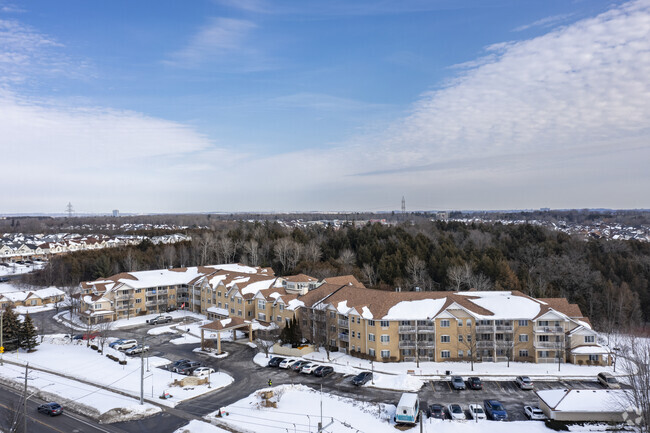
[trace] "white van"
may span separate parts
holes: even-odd
[[[138,342],[134,339],[127,339],[129,340],[125,340],[120,343],[113,346],[114,349],[121,350],[125,350],[137,346]]]
[[[395,419],[394,419],[397,424],[416,424],[419,416],[419,401],[417,393],[403,393],[401,397],[396,410]]]

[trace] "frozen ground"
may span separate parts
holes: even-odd
[[[105,422],[116,422],[137,419],[157,413],[161,411],[159,407],[147,403],[140,405],[138,400],[69,379],[35,370],[30,370],[28,375],[29,393],[35,393],[45,400],[57,401],[66,407],[74,409],[82,413]],[[0,375],[5,382],[10,381],[20,386],[24,383],[24,367],[4,363],[0,368]]]
[[[396,407],[391,404],[376,404],[356,401],[326,393],[322,394],[302,385],[284,385],[273,388],[264,389],[273,391],[273,396],[269,401],[275,403],[278,407],[267,407],[259,391],[231,405],[220,409],[224,416],[217,418],[217,411],[205,417],[218,424],[231,426],[243,432],[272,433],[282,431],[317,432],[316,426],[320,418],[320,406],[322,401],[323,425],[329,425],[325,431],[332,433],[348,433],[358,431],[378,433],[393,433],[397,431],[393,419]],[[447,421],[425,418],[422,431],[432,433],[538,433],[552,433],[554,430],[547,429],[544,423],[528,421],[500,422],[488,421]],[[603,431],[603,426],[581,427],[577,431]],[[419,432],[419,425],[409,429],[401,430],[414,433]],[[205,430],[205,432],[218,432],[220,430]]]
[[[140,397],[140,358],[128,358],[125,354],[105,346],[103,355],[87,347],[86,342],[79,340],[73,342],[59,335],[46,337],[43,343],[38,346],[36,351],[32,353],[19,352],[5,353],[4,359],[23,364],[27,362],[32,366],[54,371],[72,379],[86,380],[100,386],[107,386],[125,392],[134,397]],[[213,373],[210,377],[210,388],[204,385],[183,388],[170,385],[176,379],[180,380],[186,377],[157,367],[169,363],[168,359],[148,356],[145,360],[145,379],[144,384],[145,398],[152,399],[158,403],[172,407],[184,400],[227,386],[233,382],[232,377],[222,372]],[[126,358],[127,364],[123,366],[107,358],[105,354],[112,354],[121,360]],[[170,393],[172,398],[162,400],[158,398],[164,392]]]

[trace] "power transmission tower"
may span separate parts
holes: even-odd
[[[405,214],[406,210],[405,198],[403,195],[401,205],[401,210],[402,214]]]
[[[66,212],[68,213],[68,217],[71,218],[72,218],[73,212],[74,214],[74,209],[71,203],[72,202],[69,202],[66,207]]]

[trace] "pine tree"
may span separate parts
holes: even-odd
[[[16,350],[19,346],[19,339],[20,325],[11,305],[3,312],[3,343],[6,351],[11,351]]]
[[[20,339],[20,347],[30,352],[39,344],[37,340],[37,333],[33,323],[31,317],[27,314],[21,326],[19,335]]]

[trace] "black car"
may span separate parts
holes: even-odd
[[[289,367],[292,371],[300,372],[300,371],[304,365],[306,365],[310,363],[310,361],[302,361],[302,360],[296,362]]]
[[[482,382],[480,378],[478,377],[469,377],[468,380],[469,388],[473,390],[481,390],[482,388]]]
[[[47,414],[51,416],[61,415],[63,411],[62,406],[59,404],[55,402],[52,402],[44,404],[38,406],[37,410],[39,412]]]
[[[442,419],[446,419],[444,408],[445,407],[439,404],[432,404],[429,408],[427,414],[428,417],[431,418]]]
[[[371,372],[364,372],[360,373],[352,379],[352,383],[357,386],[360,386],[366,383],[372,379],[373,375]]]
[[[314,376],[319,377],[325,377],[334,372],[334,371],[333,367],[329,366],[320,366],[313,372]]]
[[[281,361],[282,362],[285,358],[283,357],[272,357],[269,361],[267,365],[267,366],[272,367],[278,367]]]
[[[182,360],[178,360],[167,366],[167,369],[171,371],[175,371],[175,368],[179,367],[180,365],[185,364],[191,362],[191,360],[187,359],[180,359]]]
[[[193,374],[194,370],[202,366],[201,363],[197,362],[189,362],[191,363],[184,364],[177,368],[177,371],[179,374],[188,375],[188,376]]]
[[[179,373],[181,373],[181,370],[188,368],[192,368],[201,366],[200,362],[192,361],[187,361],[185,362],[180,364],[172,368],[172,371]]]

